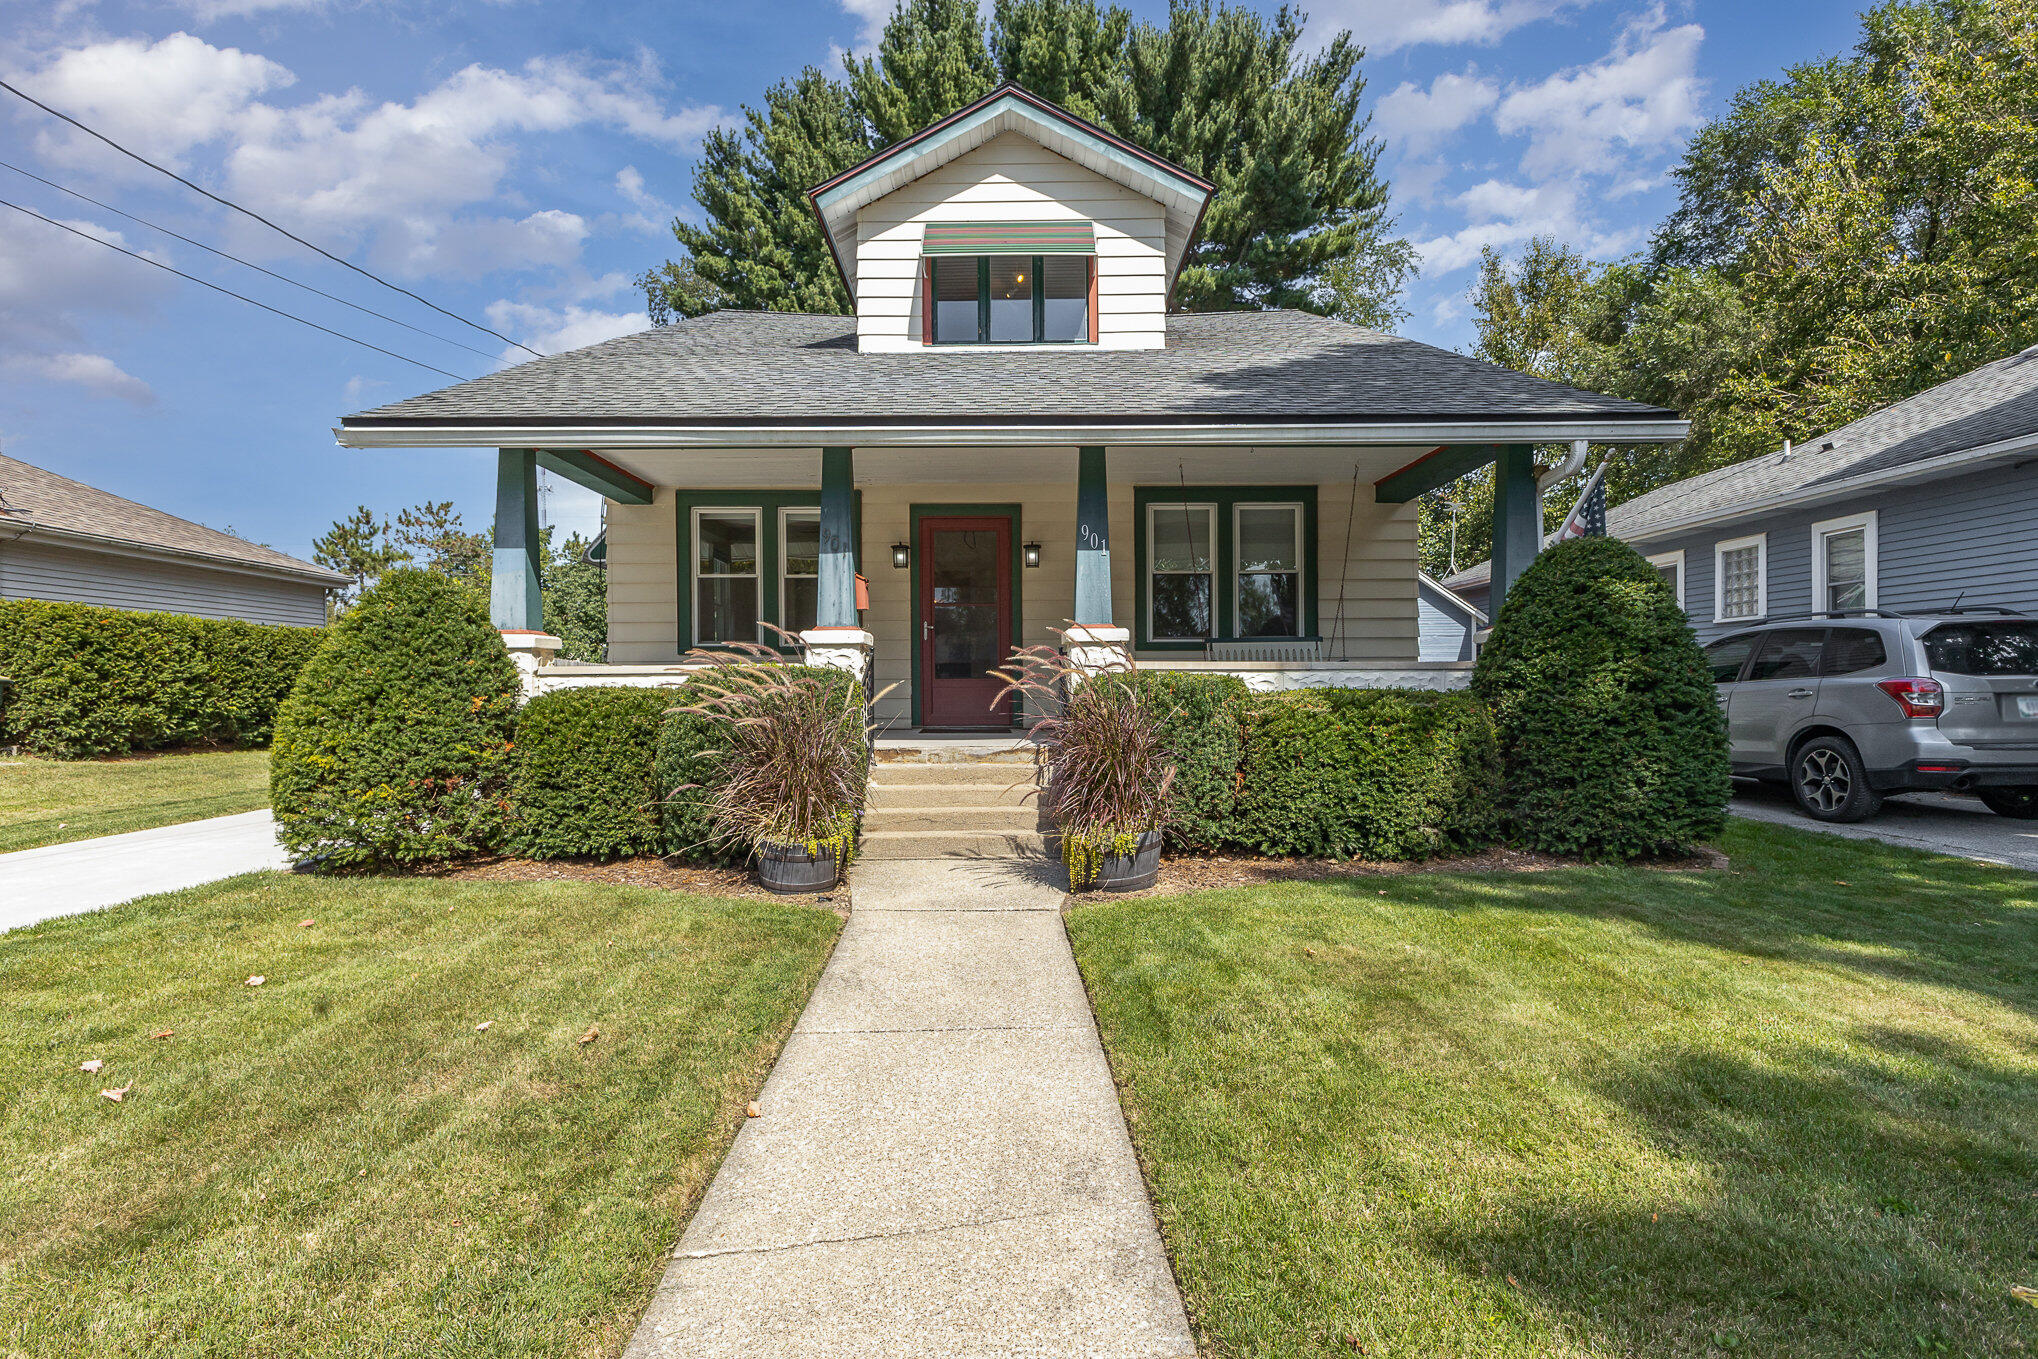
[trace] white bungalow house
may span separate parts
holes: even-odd
[[[1171,314],[1168,303],[1213,185],[1016,87],[1006,86],[810,191],[854,305],[854,316],[721,312],[555,356],[343,419],[336,436],[348,448],[498,448],[495,622],[534,668],[533,685],[684,682],[688,649],[796,631],[814,659],[873,666],[878,682],[897,684],[887,718],[928,728],[1000,727],[1016,720],[986,672],[1015,645],[1049,640],[1049,629],[1073,621],[1096,646],[1130,649],[1144,666],[1239,672],[1258,688],[1343,684],[1455,687],[1466,679],[1465,659],[1424,661],[1414,497],[1475,467],[1497,460],[1504,581],[1520,572],[1540,538],[1531,444],[1669,441],[1686,432],[1675,413],[1543,381],[1432,347],[1293,310]],[[536,467],[600,491],[608,499],[609,665],[552,664],[536,590]]]

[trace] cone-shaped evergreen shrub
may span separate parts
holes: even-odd
[[[494,848],[502,824],[518,688],[518,674],[478,595],[448,578],[416,570],[391,571],[339,618],[303,672],[279,715],[271,759],[272,801],[283,845],[297,857],[323,855],[334,864],[411,863],[450,858]]]
[[[1712,680],[1692,630],[1666,581],[1640,554],[1616,539],[1582,537],[1559,544],[1539,555],[1509,592],[1475,668],[1473,691],[1490,706],[1499,730],[1504,776],[1502,799],[1513,839],[1527,848],[1604,859],[1622,859],[1682,849],[1720,834],[1730,790],[1725,728]]]
[[[611,858],[658,852],[662,844],[662,791],[657,785],[654,764],[663,717],[683,698],[677,690],[604,686],[570,689],[538,696],[525,705],[517,720],[507,849],[534,858],[584,856]]]

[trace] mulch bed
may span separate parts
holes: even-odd
[[[1495,873],[1540,872],[1581,866],[1581,860],[1496,847],[1478,853],[1418,861],[1382,861],[1164,854],[1155,886],[1139,892],[1110,894],[1125,897],[1163,896],[1276,882],[1399,876],[1424,873]],[[1718,871],[1729,867],[1728,857],[1712,847],[1702,847],[1688,855],[1641,861],[1629,866],[1673,872]]]

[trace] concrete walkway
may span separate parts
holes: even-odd
[[[274,820],[266,809],[0,855],[0,932],[43,920],[90,911],[145,895],[177,890],[247,872],[289,867],[289,861],[276,842]]]
[[[1969,796],[1935,793],[1914,793],[1888,799],[1877,814],[1862,822],[1846,824],[1819,823],[1801,813],[1787,789],[1737,781],[1731,811],[1736,816],[1849,839],[1873,840],[1904,847],[2038,872],[2038,823],[2000,817]]]
[[[852,919],[760,1098],[763,1116],[746,1122],[685,1235],[624,1359],[801,1356],[1095,1356],[1101,1359],[1192,1359],[1195,1350],[1059,913],[1063,895],[1043,859],[866,860],[854,870]]]

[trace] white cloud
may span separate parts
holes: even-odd
[[[1348,29],[1371,53],[1385,53],[1416,44],[1493,45],[1509,33],[1525,25],[1556,16],[1587,0],[1321,0],[1311,8],[1310,38],[1323,43],[1338,31]]]
[[[327,0],[181,0],[182,7],[189,11],[200,23],[210,23],[229,18],[250,18],[279,11],[324,9]]]
[[[155,401],[155,394],[146,383],[126,372],[107,356],[78,352],[16,353],[0,355],[0,365],[13,381],[69,383],[82,387],[93,395],[114,398],[138,405],[148,405]]]
[[[639,207],[648,208],[662,206],[657,199],[646,191],[644,176],[632,165],[626,165],[617,172],[615,179],[616,187],[626,200]]]
[[[898,0],[839,0],[842,9],[860,22],[860,28],[857,40],[857,51],[863,52],[875,47],[886,23],[896,7]],[[849,54],[838,48],[831,48],[835,69],[840,67],[841,59]]]
[[[1415,154],[1433,150],[1443,139],[1461,130],[1500,100],[1497,85],[1469,70],[1463,73],[1444,73],[1437,76],[1426,91],[1411,82],[1404,82],[1380,100],[1373,117],[1372,130],[1389,145]]]
[[[488,320],[495,328],[522,341],[543,354],[555,354],[650,328],[649,314],[641,310],[625,313],[608,311],[572,302],[557,306],[505,299],[494,302],[487,309]],[[507,350],[502,358],[507,364],[526,360],[530,357],[520,350]]]
[[[1652,153],[1677,144],[1699,124],[1703,86],[1695,71],[1704,31],[1697,23],[1665,29],[1660,8],[1624,29],[1606,58],[1560,72],[1536,84],[1510,92],[1494,112],[1495,125],[1503,134],[1527,136],[1530,144],[1522,165],[1530,176],[1609,171],[1618,166],[1616,148]]]
[[[343,396],[346,407],[350,412],[361,409],[369,403],[368,399],[375,390],[389,385],[386,380],[370,378],[364,375],[354,375],[348,379],[343,389]]]
[[[169,288],[168,276],[50,225],[9,213],[5,228],[0,230],[0,352],[22,349],[47,349],[76,343],[81,339],[80,313],[112,313],[127,316],[142,314]],[[95,239],[134,248],[121,233],[85,219],[57,219]]]

